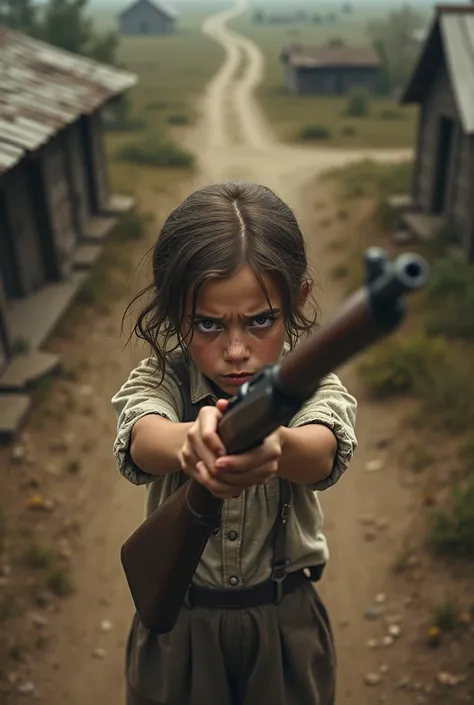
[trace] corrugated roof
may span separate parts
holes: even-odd
[[[422,102],[428,93],[432,81],[444,55],[449,77],[463,128],[467,134],[474,134],[474,6],[451,6],[447,5],[438,7],[427,41],[422,51],[409,83],[401,98],[401,103],[415,103]]]
[[[292,66],[296,68],[303,67],[308,68],[349,67],[353,66],[362,67],[377,67],[380,63],[379,59],[375,51],[370,48],[357,48],[343,47],[339,48],[331,47],[311,47],[293,46],[283,52],[283,57]]]
[[[119,13],[119,18],[123,16],[134,9],[138,5],[144,2],[151,6],[170,19],[176,20],[179,16],[178,11],[171,7],[167,4],[161,1],[155,0],[135,0],[125,8]]]
[[[137,78],[134,74],[78,56],[4,27],[0,27],[0,174],[13,166],[29,151],[37,149],[62,128],[82,115],[91,113],[111,98],[118,96],[137,82]]]

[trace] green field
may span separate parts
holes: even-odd
[[[321,45],[334,38],[341,38],[349,45],[368,45],[367,23],[375,17],[371,11],[361,9],[352,15],[341,16],[335,24],[313,24],[309,22],[285,26],[281,25],[257,25],[252,22],[252,16],[250,12],[234,21],[231,26],[254,41],[263,51],[266,64],[264,80],[258,92],[262,107],[283,141],[297,141],[301,130],[306,126],[318,126],[329,131],[329,139],[324,139],[324,144],[346,147],[408,147],[414,143],[417,108],[398,106],[394,100],[372,99],[369,117],[353,119],[345,117],[346,99],[339,97],[290,96],[284,85],[284,68],[280,58],[282,49],[292,43]]]
[[[174,170],[151,168],[119,161],[114,158],[118,149],[125,145],[142,140],[151,144],[173,137],[179,138],[179,130],[196,119],[196,101],[222,61],[223,51],[219,45],[201,33],[201,26],[204,19],[213,9],[205,6],[197,10],[182,13],[179,22],[179,30],[174,36],[160,37],[124,37],[120,40],[118,59],[123,66],[138,76],[138,83],[129,93],[130,109],[127,129],[120,132],[107,132],[107,147],[111,166],[110,170],[113,187],[121,191],[139,190],[145,183],[159,188],[160,184],[171,182],[181,175]],[[114,25],[114,15],[104,12],[97,17],[97,26],[103,29],[111,29]]]

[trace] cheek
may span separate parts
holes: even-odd
[[[200,339],[196,334],[188,347],[189,352],[198,368],[205,374],[215,369],[216,367],[216,363],[220,361],[219,347],[212,341]]]
[[[282,352],[285,340],[285,329],[283,323],[278,322],[269,334],[256,341],[254,348],[255,353],[262,365],[276,362],[280,356]]]

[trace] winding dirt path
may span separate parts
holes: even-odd
[[[116,341],[116,331],[124,303],[118,301],[105,331],[102,319],[89,334],[88,342],[98,350],[81,381],[101,390],[95,404],[93,429],[89,418],[72,414],[65,428],[73,432],[77,438],[90,439],[93,445],[79,480],[67,480],[62,493],[68,495],[63,506],[69,517],[81,522],[82,530],[73,563],[77,592],[61,606],[48,613],[48,629],[53,638],[41,657],[28,663],[28,675],[46,705],[118,705],[123,702],[123,667],[125,640],[133,611],[119,562],[119,546],[142,519],[144,495],[115,474],[110,452],[115,423],[109,401],[140,352],[123,353]],[[327,169],[369,156],[381,160],[406,158],[407,152],[342,151],[280,145],[257,105],[252,93],[262,77],[264,64],[260,49],[225,25],[245,9],[246,2],[239,0],[234,8],[207,19],[202,30],[225,48],[225,61],[209,85],[202,102],[202,124],[189,138],[199,157],[199,173],[192,185],[228,178],[254,179],[272,187],[293,206],[307,235],[311,256],[319,271],[324,291],[320,304],[326,318],[340,301],[340,293],[327,274],[333,263],[327,248],[329,235],[316,231],[314,207],[315,177]],[[397,435],[397,414],[380,413],[367,401],[361,404],[358,421],[359,451],[350,471],[337,487],[322,496],[332,557],[322,589],[332,616],[339,651],[340,679],[338,705],[376,705],[382,691],[367,690],[362,675],[380,665],[378,657],[364,645],[374,630],[362,617],[376,593],[390,593],[390,568],[393,544],[403,523],[400,518],[410,505],[410,492],[401,488],[389,458],[383,473],[364,473],[365,462],[372,458],[376,441]],[[388,524],[383,540],[370,543],[363,541],[359,518],[366,513],[385,517]],[[32,429],[32,441],[39,450],[47,446],[48,431]],[[343,379],[357,395],[360,390],[350,369],[343,371]],[[70,363],[80,362],[80,354],[66,347]],[[167,210],[178,202],[177,193],[159,208]],[[407,705],[413,701],[399,692],[396,705]],[[101,630],[101,620],[110,620],[112,627],[110,634]],[[7,705],[23,702],[22,696],[12,696]],[[104,658],[93,658],[96,648],[105,650]],[[243,60],[246,68],[234,81]]]

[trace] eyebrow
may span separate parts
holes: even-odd
[[[252,320],[258,317],[267,316],[276,316],[281,313],[281,310],[276,308],[269,308],[262,311],[257,312],[247,316],[242,317],[246,320]],[[218,323],[226,319],[224,319],[198,312],[197,311],[193,320],[207,320]]]

